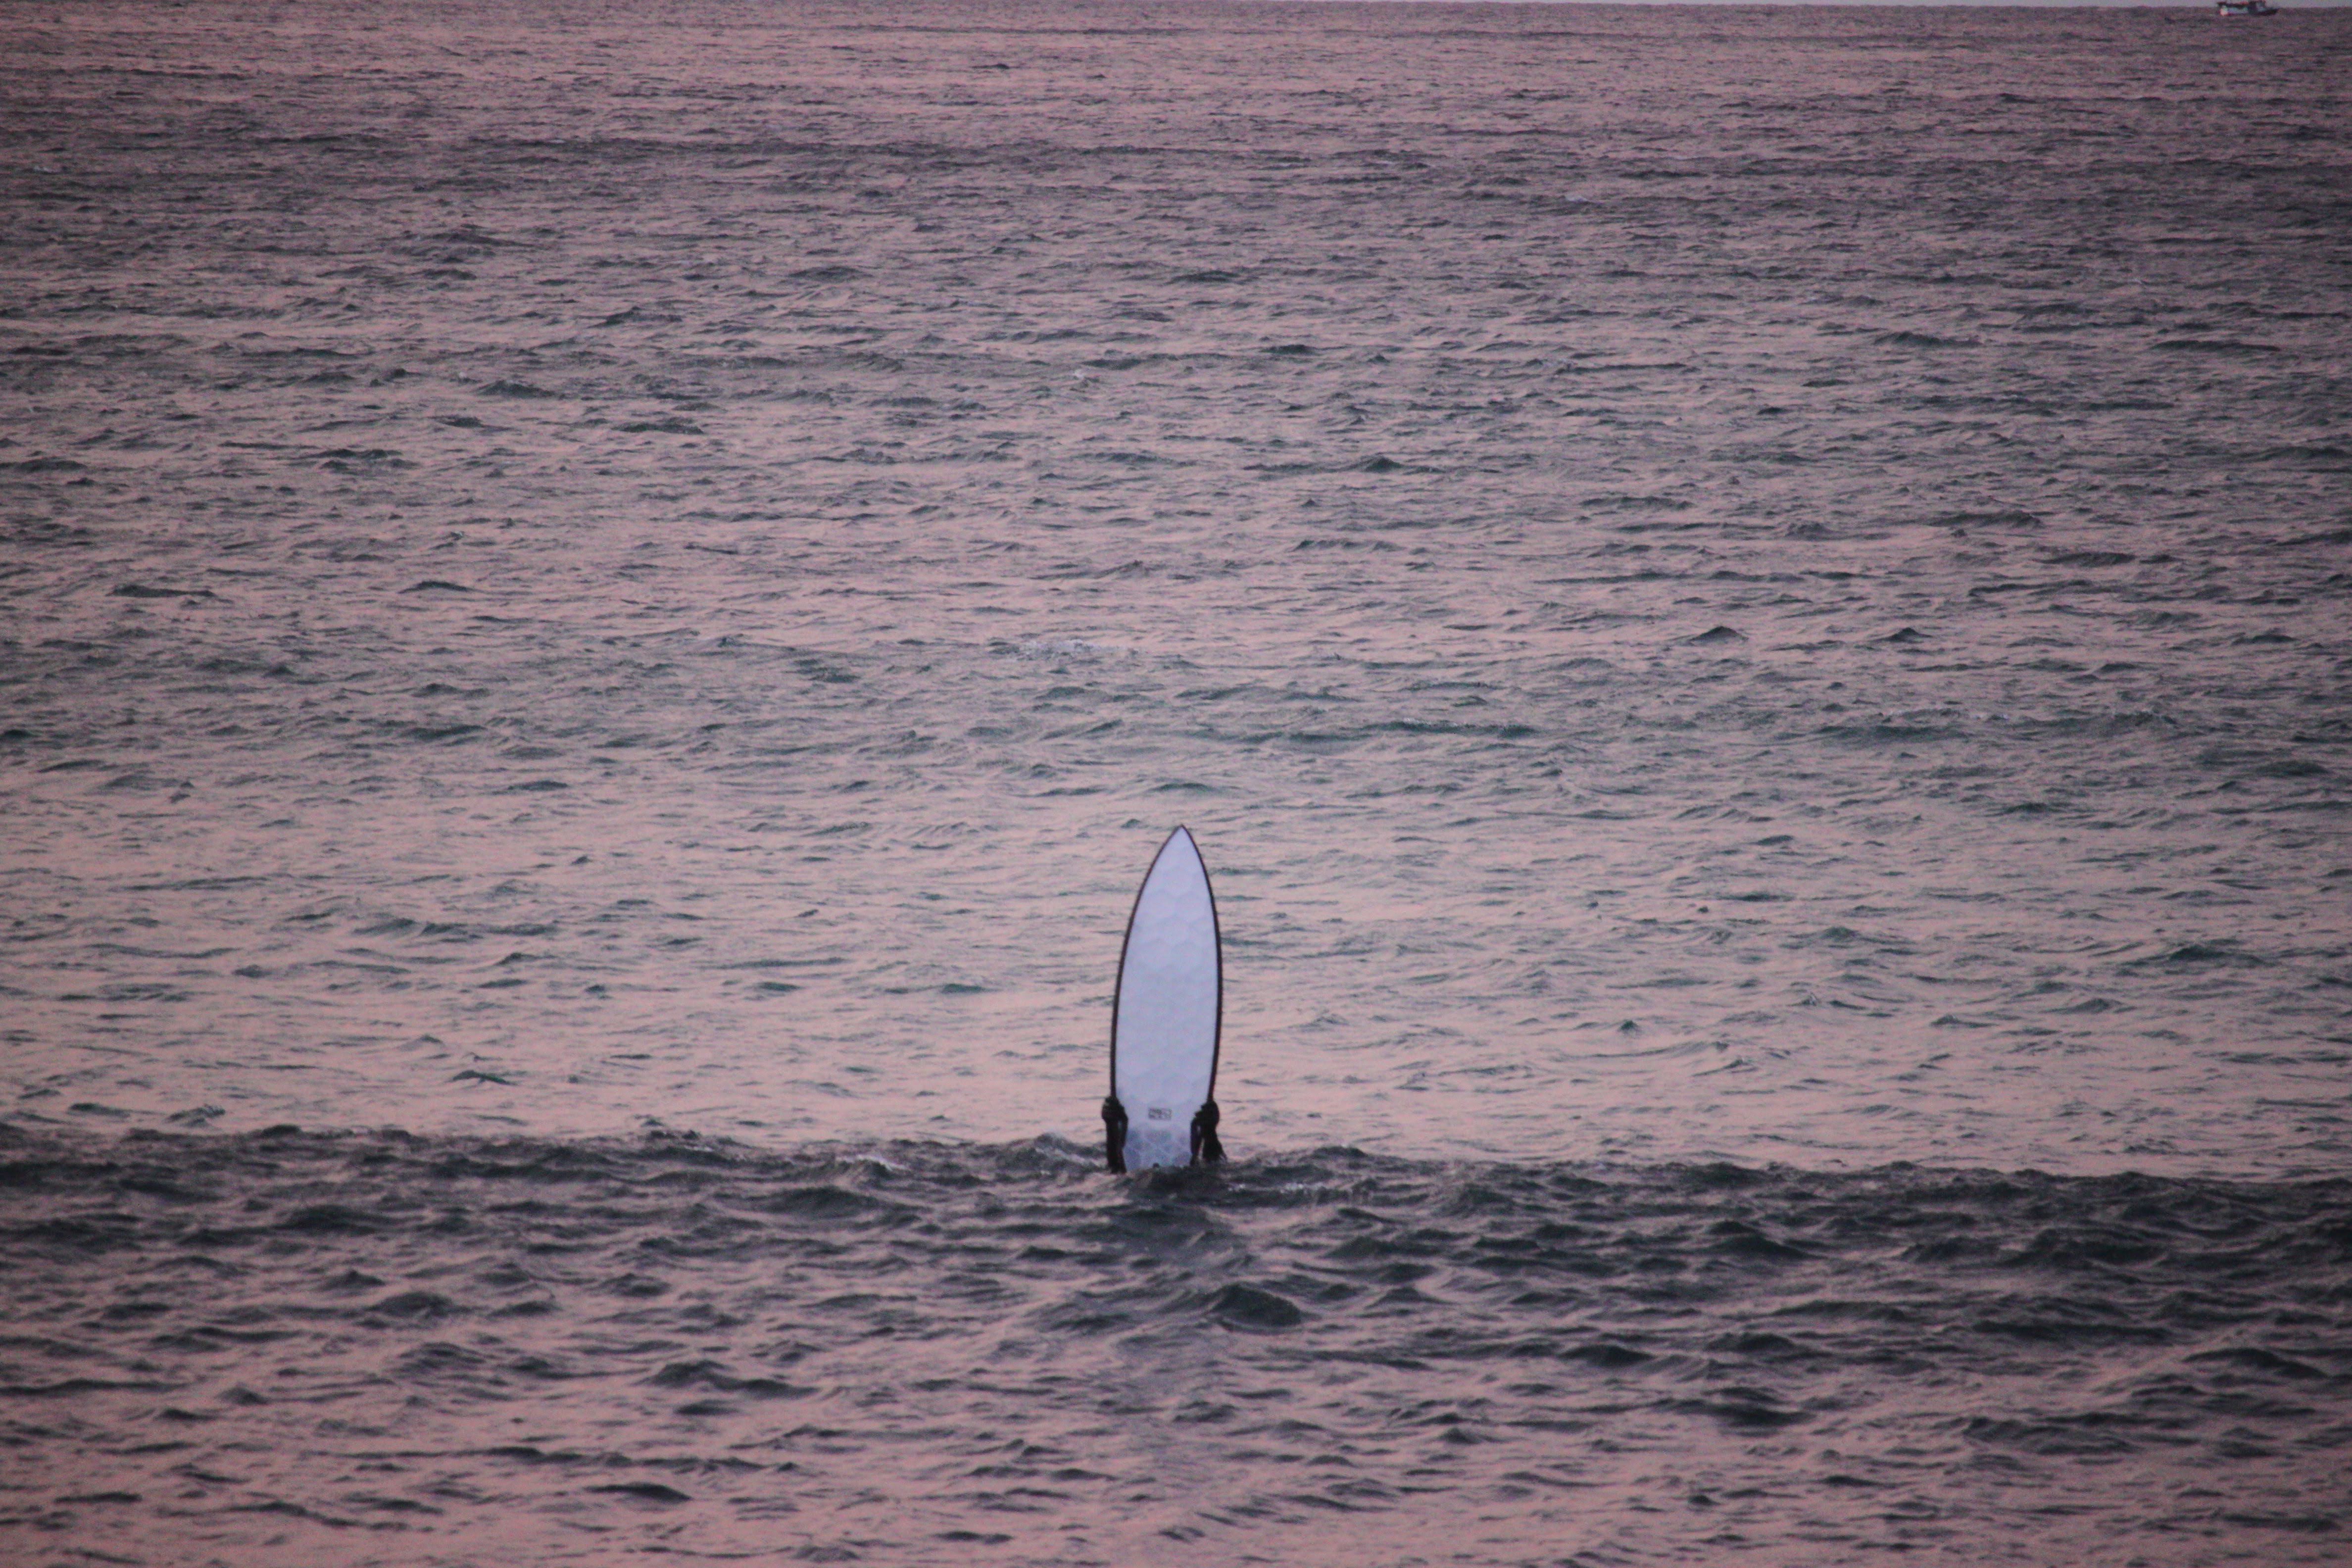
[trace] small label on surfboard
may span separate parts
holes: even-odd
[[[1153,1121],[1167,1121],[1171,1119],[1172,1113],[1170,1109],[1162,1107],[1152,1107],[1148,1110],[1148,1119]]]

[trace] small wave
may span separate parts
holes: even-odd
[[[2159,352],[2199,353],[2231,357],[2257,357],[2282,353],[2278,345],[2256,342],[2229,339],[2179,338],[2157,341],[2152,346]]]
[[[1918,1168],[1822,1173],[1738,1165],[1408,1161],[1339,1146],[1248,1153],[1219,1168],[1104,1174],[1094,1149],[1051,1135],[1003,1146],[912,1142],[769,1148],[659,1129],[637,1140],[433,1139],[395,1132],[74,1135],[0,1127],[0,1243],[86,1314],[1,1309],[0,1330],[41,1335],[41,1367],[0,1373],[0,1391],[68,1424],[43,1442],[83,1491],[176,1496],[199,1485],[177,1443],[158,1450],[121,1395],[171,1396],[164,1418],[286,1478],[341,1474],[288,1441],[279,1400],[333,1387],[339,1422],[402,1425],[405,1445],[470,1454],[499,1480],[483,1498],[446,1487],[431,1466],[371,1480],[382,1496],[487,1523],[525,1500],[599,1497],[677,1516],[772,1496],[781,1441],[796,1498],[813,1500],[887,1454],[949,1469],[1067,1470],[1075,1445],[1097,1454],[1100,1482],[1130,1485],[1117,1433],[1152,1430],[1156,1455],[1194,1425],[1228,1442],[1273,1419],[1285,1441],[1349,1452],[1351,1481],[1424,1496],[1491,1497],[1569,1398],[1591,1441],[1650,1443],[1789,1433],[1866,1399],[1875,1419],[1942,1422],[1963,1453],[2129,1456],[2155,1438],[2144,1395],[2161,1386],[2163,1442],[2226,1435],[2286,1452],[2352,1417],[2343,1352],[2352,1181],[2250,1183]],[[484,1413],[588,1424],[597,1442],[478,1445]],[[1194,1486],[1248,1491],[1252,1469],[1188,1447]],[[680,1454],[680,1433],[708,1433],[713,1455]]]
[[[1885,745],[1939,742],[1958,738],[1961,731],[1948,727],[1885,722],[1825,725],[1814,732],[1822,739],[1857,745]]]
[[[2172,968],[2222,966],[2227,967],[2266,967],[2271,961],[2245,952],[2233,940],[2183,942],[2160,953],[2132,961],[2122,966],[2127,970],[2158,966]]]

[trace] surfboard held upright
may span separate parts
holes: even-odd
[[[1110,1091],[1103,1105],[1107,1163],[1111,1172],[1222,1161],[1213,1089],[1221,1040],[1223,962],[1213,889],[1197,847],[1188,830],[1179,826],[1162,845],[1136,897],[1124,943],[1115,994],[1112,1027]]]

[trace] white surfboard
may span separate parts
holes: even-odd
[[[1193,1119],[1213,1098],[1221,1035],[1222,967],[1217,918],[1207,872],[1189,830],[1180,826],[1165,840],[1138,893],[1126,935],[1114,1004],[1111,1075],[1112,1097],[1126,1115],[1125,1162],[1129,1170],[1192,1163]],[[1208,1147],[1216,1148],[1212,1120]]]

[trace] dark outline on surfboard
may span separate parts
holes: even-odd
[[[1184,835],[1192,845],[1209,895],[1217,991],[1211,1072],[1206,1100],[1213,1101],[1216,1072],[1221,1059],[1223,1007],[1223,966],[1221,918],[1217,911],[1213,879],[1187,825],[1180,824],[1160,845],[1131,902],[1129,918],[1123,934],[1119,962],[1115,979],[1110,1037],[1108,1093],[1116,1098],[1118,1005],[1123,987],[1126,957],[1141,897],[1160,856],[1179,833]]]

